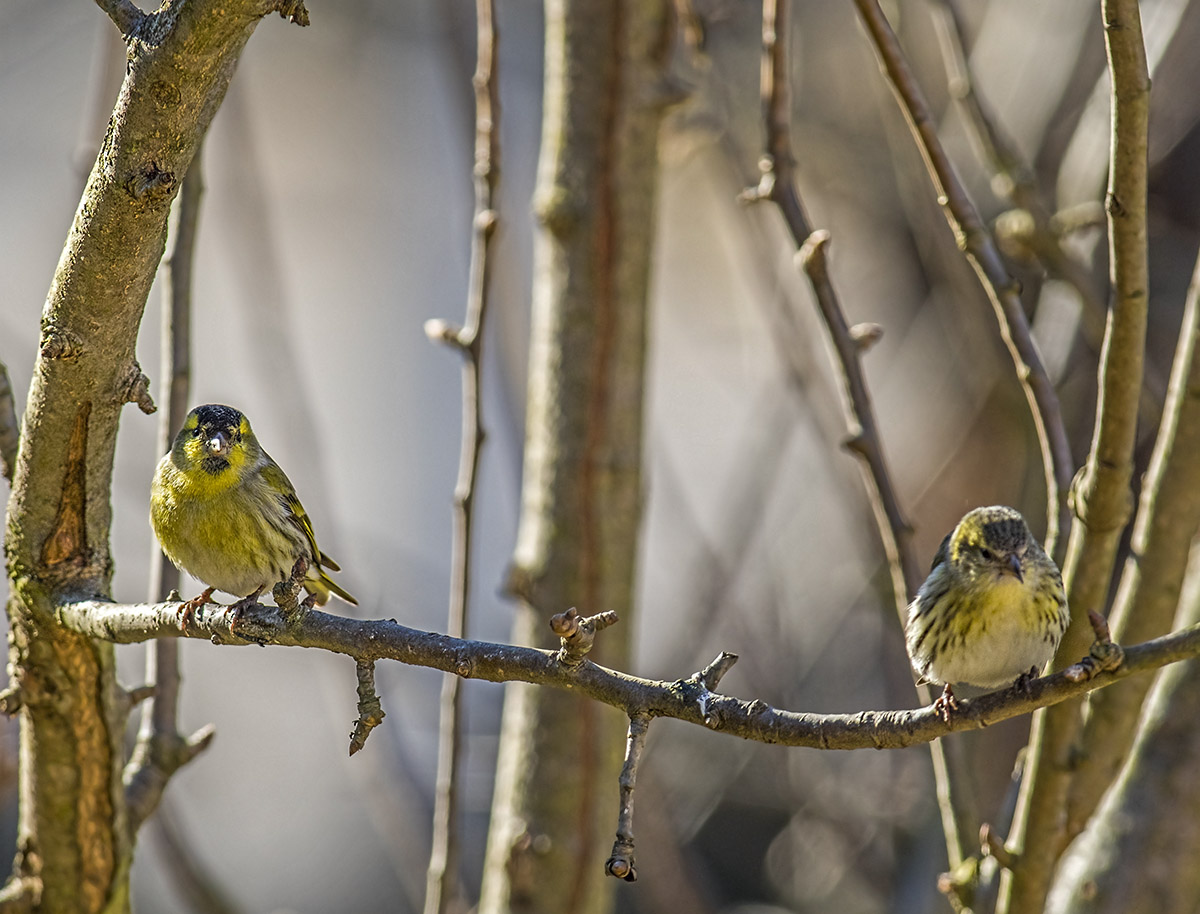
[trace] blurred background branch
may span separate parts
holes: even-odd
[[[871,504],[891,575],[892,595],[901,629],[906,622],[908,601],[915,595],[923,579],[912,546],[912,529],[902,512],[888,466],[860,360],[884,332],[878,324],[849,325],[830,276],[826,253],[831,238],[825,230],[814,232],[796,187],[796,160],[791,141],[791,110],[788,0],[763,0],[762,104],[766,143],[760,185],[742,194],[747,200],[762,199],[774,201],[797,248],[796,262],[806,275],[833,348],[843,388],[841,400],[848,434],[842,445],[860,461],[865,488]],[[938,742],[931,744],[937,793],[951,870],[969,856],[980,818],[963,756],[957,747]],[[916,687],[921,703],[928,704],[933,698],[927,684]]]
[[[1047,495],[1046,549],[1051,555],[1057,554],[1058,535],[1066,529],[1066,497],[1075,468],[1057,396],[1034,343],[1015,283],[1001,259],[992,237],[942,145],[932,113],[907,59],[877,0],[855,0],[859,13],[920,149],[941,208],[993,304],[1003,340],[1010,350],[1018,380],[1025,392],[1041,448]]]
[[[160,412],[156,458],[168,453],[189,409],[191,361],[191,309],[196,240],[204,185],[200,151],[192,161],[176,201],[168,228],[168,249],[163,261],[162,328],[159,401],[167,407]],[[139,822],[153,813],[173,772],[190,757],[183,749],[187,742],[177,727],[180,678],[177,640],[159,639],[149,643],[146,654],[146,682],[154,685],[154,694],[143,706],[138,740],[123,776],[128,788],[131,807],[136,809]],[[156,545],[151,554],[150,602],[166,601],[173,592],[178,596],[180,573]]]
[[[450,595],[447,633],[458,638],[468,636],[470,586],[472,575],[472,529],[481,451],[485,437],[482,415],[481,359],[482,338],[489,301],[490,243],[498,223],[495,202],[499,173],[499,91],[496,71],[497,37],[492,0],[476,0],[477,58],[473,81],[475,102],[474,211],[465,324],[459,329],[446,329],[439,338],[459,351],[462,358],[462,432],[458,478],[455,486]],[[460,677],[447,674],[443,680],[440,704],[439,745],[432,839],[425,903],[425,914],[446,914],[467,910],[459,864],[459,800],[462,778],[463,714]]]
[[[13,393],[6,366],[0,361],[0,473],[11,483],[15,469],[19,440],[19,421],[16,414]]]

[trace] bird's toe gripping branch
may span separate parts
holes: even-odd
[[[575,608],[571,608],[550,618],[551,630],[560,637],[561,646],[556,657],[560,663],[569,668],[577,668],[592,648],[596,634],[619,621],[617,614],[611,610],[591,616],[581,616]]]

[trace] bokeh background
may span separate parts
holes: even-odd
[[[360,607],[335,609],[440,630],[446,621],[452,493],[460,432],[459,360],[424,339],[425,319],[463,317],[472,206],[474,6],[465,0],[317,0],[308,30],[269,19],[257,29],[206,143],[194,318],[192,402],[225,402],[246,411],[263,443],[290,475]],[[838,447],[845,434],[828,347],[775,211],[738,204],[737,191],[755,181],[762,140],[758,85],[760,6],[731,0],[694,0],[707,29],[702,50],[680,49],[676,77],[690,92],[664,126],[652,309],[636,674],[671,679],[687,676],[724,648],[742,655],[722,689],[800,711],[911,707],[915,699],[874,526],[854,461]],[[980,503],[1013,503],[1044,531],[1041,472],[1024,403],[988,305],[945,225],[912,142],[848,4],[796,4],[793,17],[794,136],[801,190],[815,224],[831,231],[834,278],[851,322],[878,321],[886,334],[865,359],[887,453],[924,562],[960,515]],[[183,725],[216,724],[214,745],[173,780],[164,810],[171,829],[144,829],[134,872],[135,905],[144,912],[189,910],[171,841],[244,912],[420,911],[428,849],[436,747],[438,674],[388,663],[377,671],[387,719],[353,760],[345,752],[355,709],[353,664],[318,652],[226,648],[183,643]],[[638,799],[639,883],[618,887],[620,911],[744,914],[935,911],[933,876],[944,862],[927,752],[825,753],[748,744],[668,721],[654,727]],[[84,0],[0,0],[0,350],[22,407],[36,350],[40,308],[123,73],[124,50],[104,13]],[[535,174],[540,133],[542,9],[534,0],[498,0],[502,167],[492,311],[485,346],[485,447],[479,496],[473,637],[507,640],[512,608],[499,590],[517,532]],[[1108,101],[1098,3],[1081,0],[961,0],[976,87],[1032,168],[1051,209],[1101,203],[1106,175]],[[1153,72],[1150,353],[1140,460],[1149,449],[1197,244],[1200,167],[1196,2],[1148,0],[1142,6]],[[1012,262],[1061,397],[1077,460],[1087,452],[1095,395],[1095,318],[1076,291],[1020,257]],[[126,410],[114,471],[114,598],[144,600],[153,542],[146,515],[158,419]],[[931,4],[912,0],[891,10],[959,169],[989,220],[1008,208],[949,101]],[[502,688],[469,683],[464,878],[475,896],[487,827]],[[1025,720],[966,737],[983,811],[1001,809]],[[1105,240],[1097,228],[1070,236],[1098,302],[1105,301]],[[15,728],[0,721],[4,842],[13,843]],[[152,294],[138,347],[142,367],[159,382],[159,300]],[[125,681],[141,681],[142,649],[119,649]]]

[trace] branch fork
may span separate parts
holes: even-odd
[[[1017,863],[1019,856],[1008,849],[1002,836],[998,834],[991,824],[985,822],[980,828],[980,837],[981,851],[984,855],[993,857],[1001,867],[1011,870]]]
[[[684,691],[688,701],[697,705],[706,726],[715,727],[719,720],[709,712],[710,703],[719,684],[725,675],[740,658],[737,654],[723,651],[704,668],[678,684]],[[755,701],[752,705],[760,705],[763,703]]]

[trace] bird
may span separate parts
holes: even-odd
[[[919,680],[943,685],[943,692],[935,704],[943,716],[958,706],[951,685],[959,682],[994,690],[1012,683],[1028,685],[1055,653],[1070,621],[1067,600],[1060,570],[1031,533],[1023,515],[1009,506],[986,506],[969,511],[941,543],[928,576],[908,608],[905,630],[907,652]]]
[[[179,623],[185,629],[194,612],[211,600],[216,589],[241,598],[229,607],[232,628],[245,607],[253,603],[266,588],[291,578],[294,570],[309,595],[304,605],[324,605],[333,593],[354,606],[358,600],[330,578],[327,571],[340,571],[339,565],[318,548],[310,519],[286,474],[261,446],[244,414],[233,407],[206,403],[189,411],[167,454],[159,461],[151,484],[150,521],[161,548],[172,563],[207,585],[202,593],[181,605]]]

